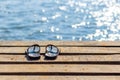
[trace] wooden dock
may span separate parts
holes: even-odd
[[[80,42],[60,41],[0,41],[0,80],[45,80],[120,80],[120,42],[97,42],[93,41],[89,42]],[[39,44],[41,47],[41,52],[40,50],[41,56],[42,57],[38,60],[27,60],[25,54],[26,49],[33,44]],[[45,59],[44,55],[45,51],[45,47],[49,44],[52,44],[57,46],[60,50],[60,55],[55,60],[51,60]]]

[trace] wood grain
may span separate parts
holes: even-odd
[[[81,73],[120,73],[120,65],[97,65],[93,64],[95,65],[89,64],[83,64],[85,65],[81,64],[73,64],[75,65],[71,64],[56,64],[58,65],[54,64],[11,64],[13,65],[7,64],[3,64],[5,65],[0,65],[0,73],[23,73],[23,72],[27,74],[27,73],[31,72],[35,72],[37,75],[37,72],[39,72],[38,74],[40,73],[41,75],[41,72],[45,72],[49,73],[50,72],[55,73],[57,74],[58,72],[62,74],[63,72],[66,73],[73,73],[73,75],[78,73],[78,74]],[[50,74],[51,76],[51,73]]]
[[[0,41],[0,79],[2,80],[6,80],[10,79],[15,80],[63,80],[61,79],[66,80],[120,80],[120,41],[114,41],[116,42],[109,41],[101,42],[93,41],[89,41],[85,42],[84,40],[83,42],[77,41],[79,42],[71,41]],[[34,44],[38,44],[41,46],[41,50],[40,52],[41,56],[39,60],[28,60],[25,55],[25,52],[29,46],[33,45]],[[60,52],[60,54],[55,60],[45,59],[44,55],[45,53],[45,48],[47,44],[52,44],[57,46],[59,48]]]
[[[114,61],[120,61],[120,55],[60,55],[54,60],[45,59],[44,55],[41,55],[40,59],[38,60],[32,60],[33,63],[34,62],[74,62],[78,61],[76,62],[86,61],[84,62],[90,61],[94,61],[98,62],[103,61],[109,61],[107,62]],[[7,55],[0,55],[0,62],[30,62],[31,60],[26,60],[28,59],[24,56],[26,55],[9,55],[5,54]]]
[[[120,47],[58,47],[62,55],[62,53],[67,53],[69,53],[67,54],[74,53],[97,53],[95,54],[99,53],[104,54],[115,53],[119,53],[120,55]],[[0,53],[23,53],[24,54],[28,47],[0,47]],[[40,53],[45,53],[45,47],[41,47],[41,49]]]
[[[52,44],[58,46],[97,46],[95,47],[100,46],[120,46],[120,41],[106,41],[102,42],[94,41],[0,41],[0,46],[29,46],[34,44],[38,44],[42,46],[47,46],[45,45]]]
[[[120,80],[120,76],[30,76],[27,75],[23,76],[0,76],[0,79],[3,80],[10,80],[8,79],[15,80]]]

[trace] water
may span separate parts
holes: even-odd
[[[120,40],[120,0],[0,0],[0,40],[63,40],[82,41],[87,41],[91,40],[100,41],[111,41]]]

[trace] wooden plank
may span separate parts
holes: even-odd
[[[83,42],[59,41],[0,41],[0,79],[2,80],[6,80],[10,79],[15,80],[40,80],[38,79],[47,80],[62,80],[60,79],[67,80],[102,80],[100,79],[107,80],[119,80],[120,78],[120,54],[120,42],[99,42],[93,41]],[[41,57],[39,60],[35,60],[31,61],[27,60],[25,56],[25,52],[29,45],[38,44],[43,47],[41,47],[41,52],[39,53],[42,53]],[[44,59],[45,47],[45,46],[49,44],[57,45],[61,52],[57,59],[53,60],[48,60]]]
[[[53,44],[59,46],[120,46],[120,41],[106,41],[102,42],[94,41],[0,41],[0,46],[29,46],[34,44],[38,44],[42,46],[45,46],[49,44]]]
[[[74,61],[72,62],[77,61],[87,61],[85,62],[90,61],[120,61],[120,55],[60,55],[54,60],[46,60],[44,56],[42,54],[41,57],[39,60],[33,60],[34,63],[34,61],[37,62],[69,62]],[[28,62],[27,57],[26,59],[25,55],[0,55],[0,62]]]
[[[75,75],[80,74],[90,74],[95,73],[93,74],[101,73],[99,74],[106,73],[106,74],[113,73],[111,74],[119,73],[120,75],[120,65],[110,65],[112,66],[108,65],[100,65],[84,64],[85,65],[81,64],[73,64],[75,65],[71,64],[67,65],[69,64],[56,64],[58,65],[54,64],[13,64],[15,65],[11,64],[13,65],[7,64],[2,65],[4,64],[0,65],[0,74],[4,73],[8,74],[6,73],[10,74],[8,73],[12,74],[10,73],[19,74],[21,73],[25,75],[26,74],[27,74],[31,73],[32,75],[37,74],[44,74],[45,71],[46,74],[53,75],[51,74],[63,75],[61,74],[66,75],[64,74],[68,75],[67,74],[71,75],[70,74],[72,75],[77,74]]]
[[[97,53],[95,54],[100,53],[102,54],[109,53],[107,54],[112,53],[120,53],[120,47],[58,47],[62,55],[62,53],[67,53],[69,53],[67,54],[74,53]],[[28,47],[0,47],[0,53],[23,53],[24,54]],[[44,53],[45,53],[45,47],[41,47],[41,51],[39,52]]]
[[[15,80],[120,80],[120,76],[32,76],[27,75],[23,76],[0,76],[0,79],[3,80],[10,80],[8,79]]]

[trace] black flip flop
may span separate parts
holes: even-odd
[[[40,57],[40,46],[36,44],[35,44],[31,46],[27,49],[26,53],[27,57],[27,58],[32,59],[39,59]]]
[[[46,50],[45,57],[50,58],[56,58],[59,54],[59,49],[57,48],[58,47],[50,44],[46,46]]]

